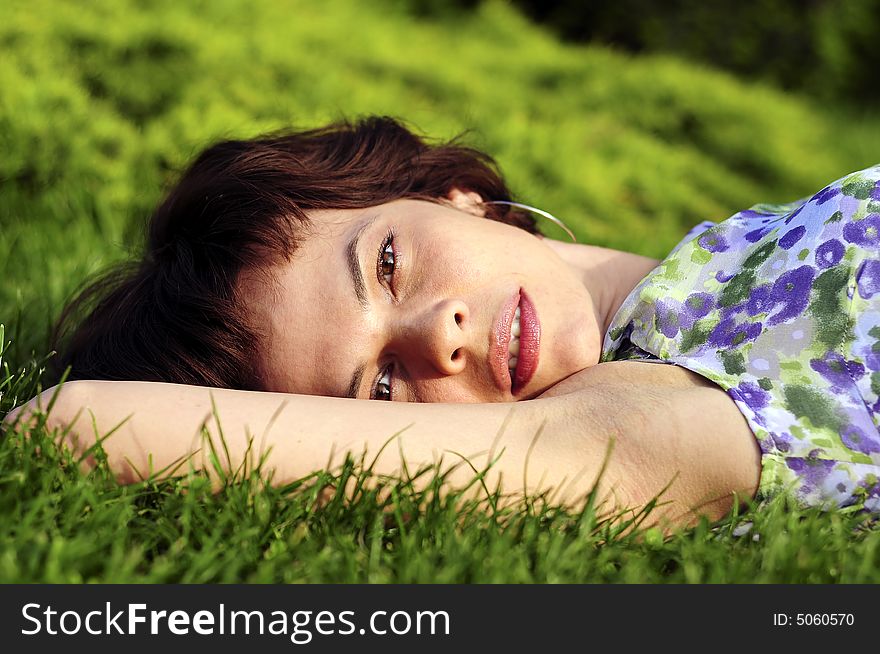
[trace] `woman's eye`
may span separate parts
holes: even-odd
[[[392,399],[391,388],[391,375],[393,368],[390,366],[387,367],[378,381],[375,388],[372,399],[389,401]]]
[[[395,255],[393,247],[393,234],[389,234],[384,241],[380,249],[378,261],[378,272],[381,277],[390,287],[395,270]]]

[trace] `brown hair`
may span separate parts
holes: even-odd
[[[70,379],[145,380],[259,390],[258,360],[259,334],[249,322],[237,292],[237,280],[243,270],[264,270],[293,256],[308,224],[307,211],[364,208],[403,198],[438,201],[455,188],[475,192],[487,200],[511,200],[509,191],[490,156],[454,141],[431,145],[392,118],[372,117],[353,123],[344,122],[313,130],[217,143],[201,153],[151,217],[143,259],[116,267],[88,285],[64,310],[54,332],[57,375],[70,366]],[[488,205],[487,217],[537,232],[531,216],[499,205]]]

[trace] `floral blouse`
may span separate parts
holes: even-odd
[[[880,164],[838,180],[808,199],[788,205],[758,205],[717,224],[705,222],[693,230],[625,299],[605,337],[602,360],[657,359],[687,368],[711,380],[727,392],[747,420],[763,451],[759,496],[788,492],[804,506],[846,506],[856,504],[880,513],[880,255],[880,169]]]

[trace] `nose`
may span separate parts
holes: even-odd
[[[467,331],[469,327],[469,311],[467,305],[459,300],[447,299],[414,310],[402,318],[398,326],[396,337],[396,347],[402,355],[411,360],[410,365],[417,363],[427,364],[443,375],[454,375],[463,371],[467,363]]]

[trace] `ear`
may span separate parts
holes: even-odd
[[[471,191],[463,191],[457,188],[453,188],[449,193],[447,197],[452,206],[460,210],[478,217],[485,217],[485,210],[482,197],[478,193]]]

